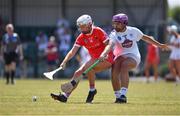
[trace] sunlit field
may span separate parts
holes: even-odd
[[[114,104],[115,99],[110,80],[97,80],[96,85],[98,92],[94,100],[94,104],[86,104],[85,102],[88,92],[88,81],[84,80],[80,83],[78,87],[73,93],[67,103],[61,103],[53,100],[50,96],[50,92],[58,93],[60,84],[68,80],[58,80],[52,81],[43,79],[45,80],[17,80],[15,85],[6,85],[4,80],[0,80],[0,115],[64,115],[122,115],[129,114],[142,115],[146,114],[151,115],[162,115],[167,114],[176,115],[180,115],[180,83],[178,86],[174,83],[167,83],[163,81],[158,81],[160,82],[146,84],[145,82],[137,82],[131,81],[127,96],[128,98],[128,104]],[[37,96],[37,101],[35,102],[32,101],[32,96]]]

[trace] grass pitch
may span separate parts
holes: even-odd
[[[96,80],[96,87],[98,91],[97,95],[95,97],[93,104],[84,104],[88,93],[88,81],[85,80],[81,81],[77,89],[73,93],[67,103],[61,103],[53,100],[50,96],[50,92],[58,93],[60,84],[68,80],[57,80],[53,81],[47,80],[17,80],[15,85],[6,85],[4,80],[0,80],[0,115],[128,115],[126,114],[143,115],[180,115],[180,84],[176,86],[175,83],[167,83],[162,81],[155,83],[151,83],[147,84],[143,82],[130,82],[130,84],[127,97],[128,97],[128,104],[117,104],[113,103],[115,100],[114,92],[113,92],[110,80]],[[33,96],[37,96],[37,101],[33,103],[32,98]]]

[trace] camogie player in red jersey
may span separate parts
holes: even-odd
[[[91,59],[82,65],[74,74],[70,83],[72,83],[73,84],[75,80],[74,79],[78,77],[98,59],[99,59],[103,62],[101,62],[90,71],[87,74],[87,78],[88,76],[90,90],[86,100],[86,103],[91,103],[93,100],[94,96],[97,92],[97,90],[95,88],[95,73],[103,71],[111,67],[111,66],[113,62],[113,52],[111,51],[103,52],[104,50],[109,48],[110,46],[108,45],[109,39],[106,33],[100,28],[93,25],[93,22],[90,16],[88,15],[81,15],[77,20],[77,24],[78,28],[81,33],[77,38],[72,48],[66,56],[60,66],[61,67],[64,69],[66,67],[66,63],[76,54],[80,47],[84,47],[88,50],[89,54],[91,57]],[[65,92],[61,93],[58,95],[51,93],[52,98],[61,102],[66,102],[72,91],[70,92]],[[75,89],[78,83],[77,83],[73,90]]]
[[[159,52],[158,47],[152,44],[148,44],[147,47],[147,53],[145,63],[145,73],[147,80],[147,84],[149,81],[149,72],[151,65],[153,67],[154,79],[156,82],[158,78],[158,71],[159,57]]]

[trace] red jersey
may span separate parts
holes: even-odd
[[[47,46],[47,50],[52,51],[48,53],[47,56],[47,60],[49,61],[53,61],[58,59],[58,52],[57,51],[53,51],[53,49],[57,49],[57,48],[56,44],[49,42]]]
[[[85,34],[81,33],[77,38],[75,44],[77,46],[84,46],[88,51],[91,57],[96,59],[99,58],[99,57],[104,50],[106,46],[105,43],[105,42],[108,38],[107,34],[100,28],[98,27],[93,27],[92,33],[90,34]],[[113,53],[111,50],[108,55],[111,57],[113,57]]]
[[[148,62],[154,63],[158,63],[159,61],[159,56],[158,49],[155,45],[149,44],[148,43],[147,50],[147,58]]]

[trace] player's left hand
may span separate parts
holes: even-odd
[[[169,51],[170,49],[170,47],[166,44],[161,44],[160,47],[163,51]]]

